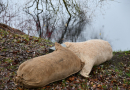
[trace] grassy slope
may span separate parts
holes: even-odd
[[[122,89],[126,90],[130,89],[130,51],[125,51],[123,52],[113,52],[114,55],[112,59],[98,66],[94,66],[89,78],[85,78],[83,77],[78,73],[75,74],[63,80],[56,82],[50,84],[42,88],[35,89],[38,90],[48,90],[53,89],[62,90],[60,89],[69,90],[89,90],[94,89],[101,90],[115,90]],[[33,37],[26,35],[22,35],[14,34],[10,32],[6,32],[6,31],[0,29],[0,89],[9,89],[22,90],[22,88],[14,86],[13,77],[15,76],[19,65],[24,61],[30,58],[31,58],[46,54],[48,53],[48,48],[54,45],[54,44],[47,40],[35,37]]]
[[[0,90],[5,88],[6,89],[12,88],[13,90],[15,87],[12,77],[13,78],[16,74],[16,70],[17,70],[19,65],[23,62],[28,59],[42,55],[46,55],[44,54],[48,53],[48,49],[55,44],[53,44],[53,43],[48,40],[43,39],[39,38],[26,35],[20,35],[5,31],[5,30],[0,29]]]

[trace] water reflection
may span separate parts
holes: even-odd
[[[108,9],[104,10],[106,11],[105,15],[103,15],[99,14],[99,12],[95,15],[97,15],[95,19],[97,21],[93,22],[94,31],[98,31],[100,30],[102,26],[104,26],[103,30],[104,34],[105,37],[106,35],[109,41],[110,41],[114,51],[125,50],[130,50],[130,34],[129,36],[130,32],[130,1],[128,0],[118,0],[118,2],[114,1],[112,1],[108,4],[110,5]]]

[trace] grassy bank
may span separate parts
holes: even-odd
[[[121,52],[113,52],[114,55],[112,59],[98,66],[94,66],[91,73],[89,78],[85,78],[83,77],[78,73],[74,74],[63,80],[55,82],[41,88],[35,89],[38,90],[52,90],[50,89],[59,90],[95,90],[129,90],[130,88],[130,51],[125,51]],[[1,28],[0,31],[0,90],[6,90],[10,89],[15,90],[29,90],[27,89],[23,89],[20,87],[16,87],[13,81],[13,78],[16,74],[17,69],[20,64],[28,59],[39,56],[44,55],[48,53],[48,49],[52,46],[54,46],[55,45],[51,42],[47,40],[39,38],[26,35],[22,35],[16,34],[2,30]]]

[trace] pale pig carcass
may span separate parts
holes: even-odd
[[[69,49],[73,52],[83,61],[81,62],[85,62],[85,64],[83,68],[80,72],[81,75],[85,77],[89,77],[90,71],[91,73],[92,68],[94,65],[98,65],[106,61],[111,59],[113,55],[112,53],[112,49],[110,44],[106,41],[98,39],[92,39],[94,40],[90,40],[83,42],[75,42],[77,43],[71,42],[67,42],[63,43],[67,46],[65,47]]]

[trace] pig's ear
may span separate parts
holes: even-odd
[[[67,48],[71,46],[71,44],[72,43],[68,42],[63,43],[65,44]]]
[[[62,47],[59,43],[55,42],[55,49],[57,50],[61,48]]]

